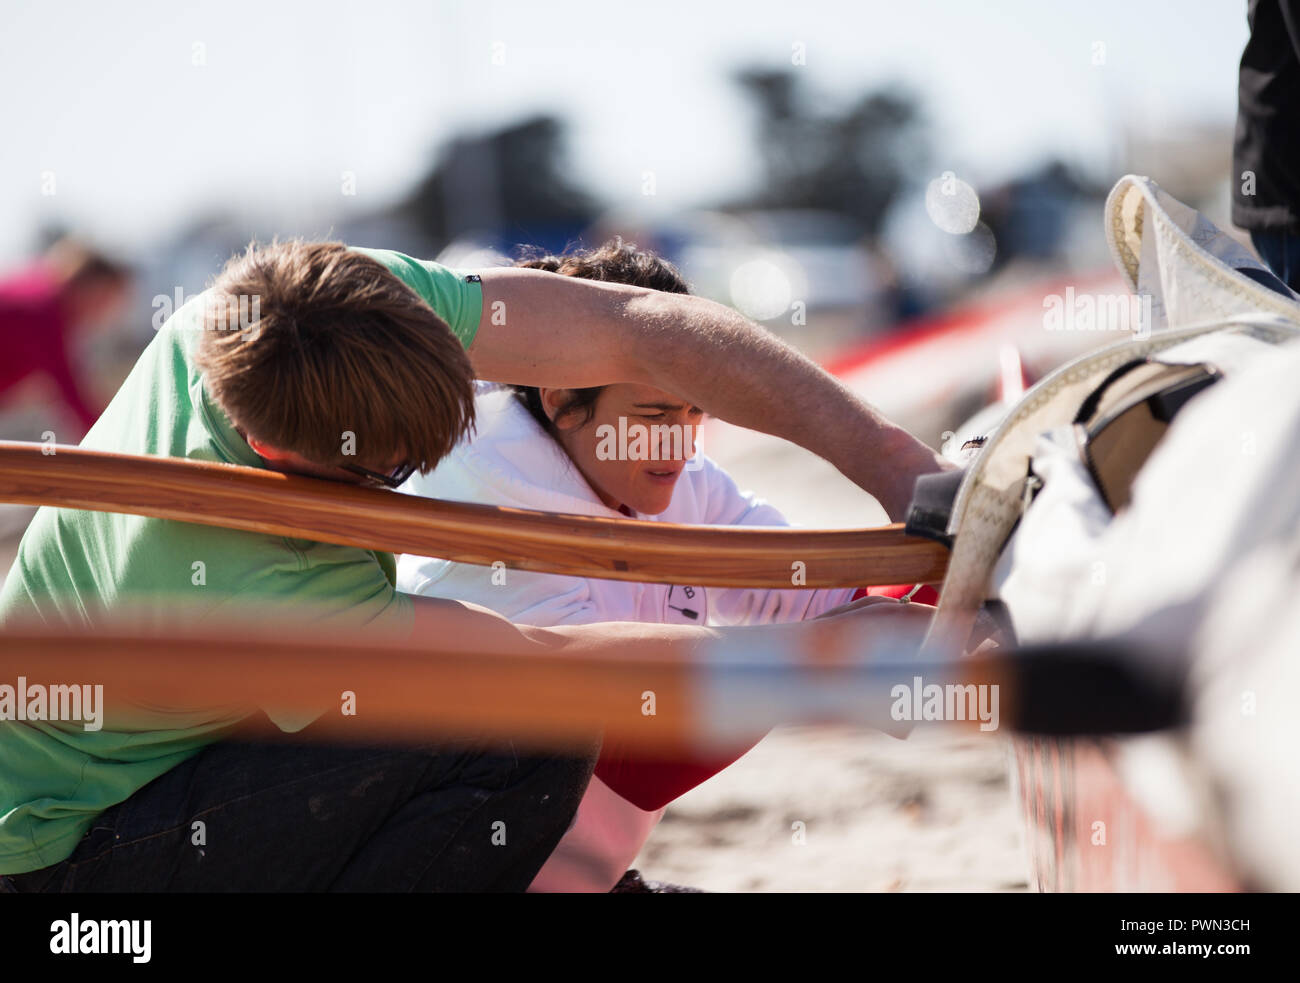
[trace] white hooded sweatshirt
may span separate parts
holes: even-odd
[[[614,621],[727,625],[791,622],[813,617],[850,600],[854,590],[781,590],[691,587],[583,578],[508,569],[504,578],[493,568],[403,554],[397,562],[397,588],[409,593],[467,601],[487,607],[517,623],[543,627]],[[402,488],[404,492],[438,499],[616,518],[628,517],[602,503],[562,447],[543,430],[509,389],[479,382],[476,400],[477,435],[464,441],[430,474],[413,476]],[[532,891],[609,891],[636,857],[664,810],[645,812],[593,778],[573,824],[532,884]],[[674,523],[768,527],[789,525],[779,511],[741,491],[724,470],[700,453],[680,475],[669,507],[663,514],[636,518]]]

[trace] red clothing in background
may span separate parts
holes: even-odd
[[[87,403],[73,369],[69,355],[67,335],[70,327],[67,316],[60,301],[58,283],[44,266],[34,265],[0,282],[0,398],[32,374],[43,374],[55,382],[65,403],[87,430],[94,423],[99,413]]]

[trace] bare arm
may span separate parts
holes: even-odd
[[[443,647],[485,651],[508,655],[531,655],[553,652],[572,654],[608,654],[631,660],[641,657],[690,657],[695,655],[697,647],[718,637],[717,631],[709,628],[638,623],[608,622],[580,626],[536,627],[515,624],[490,609],[465,602],[439,598],[415,597],[412,638],[426,642],[434,642]]]
[[[888,598],[872,597],[829,611],[813,621],[758,627],[719,628],[634,622],[607,622],[572,626],[536,627],[515,624],[487,608],[450,599],[415,597],[412,637],[445,647],[524,655],[550,651],[634,660],[640,658],[701,659],[720,642],[753,639],[765,648],[773,644],[790,654],[831,653],[849,646],[856,650],[880,640],[890,649],[905,637],[919,643],[934,611],[922,605],[906,605]]]
[[[487,380],[565,388],[633,381],[673,393],[731,423],[785,438],[820,455],[880,501],[892,519],[903,518],[916,476],[949,467],[933,451],[903,429],[891,423],[832,376],[767,331],[726,306],[705,299],[566,277],[539,271],[506,268],[481,271],[484,306],[478,333],[469,353],[479,376]]]

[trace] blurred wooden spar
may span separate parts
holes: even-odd
[[[0,441],[0,502],[133,514],[399,553],[434,556],[483,566],[502,561],[508,568],[625,581],[750,588],[837,587],[942,582],[949,552],[937,543],[906,535],[901,524],[862,529],[817,531],[696,526],[551,513],[441,501],[261,469],[180,459],[108,453],[58,445]]]
[[[735,747],[738,732],[751,739],[776,724],[836,722],[878,727],[890,725],[894,686],[920,672],[932,679],[995,680],[997,669],[974,658],[957,664],[924,666],[891,654],[888,632],[877,632],[870,643],[850,644],[846,633],[830,651],[793,651],[774,658],[723,642],[691,656],[603,656],[545,651],[522,654],[482,649],[467,651],[410,642],[377,644],[365,635],[281,625],[217,633],[170,625],[144,630],[103,623],[92,630],[60,631],[44,626],[0,626],[0,684],[27,691],[99,687],[100,726],[107,731],[155,730],[161,713],[235,718],[267,707],[279,719],[315,720],[303,738],[351,742],[469,738],[557,749],[588,743],[598,733],[637,748],[670,753],[710,746]],[[60,716],[64,728],[90,717]],[[21,719],[10,706],[4,719]]]
[[[108,714],[104,729],[151,729],[158,724],[121,716],[124,706],[207,709],[215,716],[251,714],[257,706],[274,710],[278,719],[319,717],[306,737],[339,741],[420,740],[475,736],[489,742],[510,739],[556,748],[580,744],[605,728],[625,739],[645,738],[650,746],[677,747],[698,734],[689,665],[680,661],[604,660],[548,654],[529,658],[487,651],[461,652],[369,643],[340,635],[321,637],[295,630],[292,637],[243,631],[222,637],[174,628],[160,634],[101,626],[93,632],[65,632],[7,627],[0,629],[0,680],[13,686],[21,674],[26,686],[59,684],[100,685]],[[647,724],[640,712],[640,696],[649,689],[657,695],[656,716]],[[629,712],[611,715],[609,711],[620,704]]]

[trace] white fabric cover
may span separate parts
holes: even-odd
[[[1300,343],[1292,343],[1257,358],[1252,365],[1198,396],[1182,411],[1138,477],[1131,506],[1107,523],[1075,466],[1070,450],[1045,440],[1034,463],[1050,475],[1001,565],[1003,594],[1026,641],[1124,636],[1141,641],[1150,657],[1186,660],[1190,673],[1194,723],[1184,747],[1218,809],[1202,817],[1202,834],[1222,844],[1236,869],[1254,886],[1289,891],[1300,889],[1300,844],[1292,828],[1300,803],[1294,760],[1300,726],[1291,698],[1300,683],[1300,533]]]

